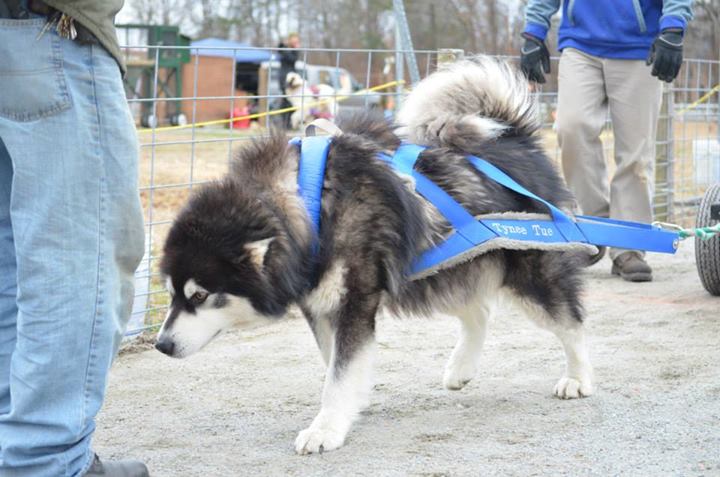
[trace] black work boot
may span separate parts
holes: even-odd
[[[149,477],[149,472],[145,464],[141,462],[133,460],[102,462],[95,454],[93,462],[84,477]]]
[[[641,255],[637,252],[629,251],[621,254],[614,259],[611,271],[612,275],[619,275],[625,280],[633,282],[643,282],[652,281],[652,270]]]

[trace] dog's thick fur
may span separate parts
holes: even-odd
[[[361,115],[339,124],[345,133],[332,140],[322,194],[321,228],[316,248],[311,225],[297,188],[298,151],[279,133],[241,148],[228,176],[196,192],[171,227],[162,264],[173,300],[159,336],[157,348],[171,356],[184,357],[200,349],[218,333],[231,325],[247,326],[278,320],[290,304],[299,304],[315,336],[327,368],[321,410],[310,426],[298,435],[295,445],[299,454],[339,448],[358,413],[367,403],[375,344],[375,319],[380,307],[401,315],[432,315],[443,311],[460,318],[461,335],[445,369],[444,384],[448,389],[460,389],[475,375],[489,317],[500,296],[521,307],[536,324],[557,334],[565,349],[568,367],[554,389],[560,398],[575,398],[592,394],[591,369],[584,340],[578,257],[569,252],[496,250],[414,282],[404,275],[413,259],[452,231],[435,209],[415,193],[410,182],[376,157],[380,151],[394,151],[400,140],[383,120]],[[407,138],[430,147],[418,158],[417,169],[445,189],[474,215],[510,211],[545,212],[542,206],[487,179],[466,161],[465,154],[475,154],[499,167],[531,191],[562,207],[571,208],[573,200],[533,135],[538,125],[526,81],[516,72],[497,60],[478,56],[441,70],[419,84],[406,100],[400,117]]]

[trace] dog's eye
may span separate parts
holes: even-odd
[[[190,303],[197,306],[201,304],[208,298],[209,294],[208,292],[204,291],[196,291],[190,298]]]

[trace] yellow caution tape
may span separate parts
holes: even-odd
[[[679,114],[683,114],[688,111],[707,101],[712,95],[720,90],[720,83],[718,83],[706,94],[685,108],[679,111]]]
[[[265,112],[233,117],[227,119],[215,120],[193,123],[184,125],[160,127],[156,128],[147,128],[139,129],[139,132],[176,130],[203,126],[225,124],[235,121],[260,118],[262,117],[282,114],[295,111],[299,109],[298,107],[289,107]],[[347,99],[352,96],[360,96],[367,93],[378,91],[398,85],[405,84],[403,80],[396,80],[355,92],[350,95],[343,95],[307,103],[302,107],[311,107],[326,104],[332,101],[342,101]]]

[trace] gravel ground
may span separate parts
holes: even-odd
[[[147,461],[153,476],[294,476],[621,475],[720,475],[720,299],[705,294],[696,273],[691,242],[687,241],[676,256],[654,255],[649,258],[657,280],[648,284],[631,284],[610,276],[608,259],[588,270],[586,298],[591,350],[596,376],[596,394],[584,400],[562,401],[552,397],[552,388],[562,372],[564,360],[559,342],[513,311],[497,310],[484,351],[484,370],[460,392],[445,391],[441,383],[444,364],[454,344],[457,325],[447,317],[420,321],[382,319],[377,327],[380,346],[373,402],[349,435],[344,448],[320,455],[296,456],[293,450],[294,435],[309,424],[318,409],[324,367],[309,330],[302,319],[290,319],[274,326],[243,333],[231,331],[188,360],[172,360],[153,350],[124,353],[118,358],[111,373],[105,407],[99,417],[94,447],[105,458],[135,457]]]

